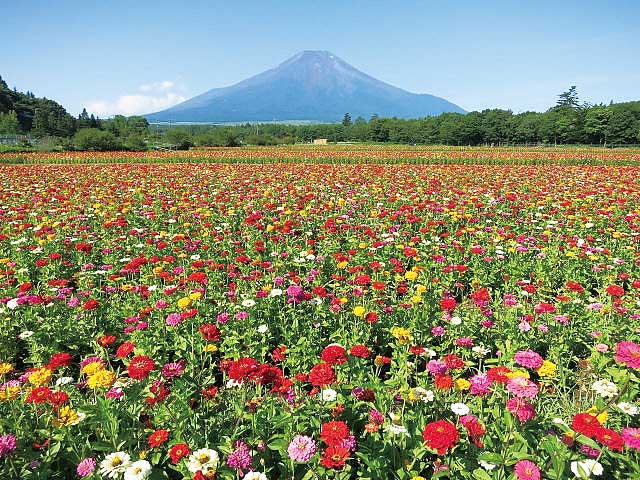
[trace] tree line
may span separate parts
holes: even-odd
[[[318,138],[325,138],[331,142],[364,142],[410,144],[474,145],[521,144],[586,144],[615,145],[640,143],[640,101],[594,105],[580,102],[575,85],[559,95],[556,104],[544,112],[527,112],[515,114],[510,110],[490,109],[465,113],[445,113],[437,116],[415,119],[381,118],[376,114],[367,120],[360,117],[354,120],[346,112],[341,123],[323,124],[249,124],[229,126],[211,125],[187,125],[176,127],[165,125],[150,125],[144,116],[127,116],[117,115],[109,119],[100,119],[84,109],[76,119],[54,100],[36,97],[32,92],[22,93],[9,88],[0,76],[0,135],[28,134],[39,139],[39,144],[54,148],[88,150],[143,150],[153,147],[177,148],[182,149],[198,146],[274,145],[313,141]]]

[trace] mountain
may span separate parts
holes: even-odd
[[[144,116],[150,121],[205,122],[286,121],[337,122],[348,111],[353,119],[359,116],[367,119],[374,114],[384,117],[415,118],[437,115],[444,112],[465,112],[462,108],[439,97],[427,94],[415,94],[380,81],[356,69],[343,60],[327,51],[303,51],[276,67],[228,87],[213,89],[163,111]]]

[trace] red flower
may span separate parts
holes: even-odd
[[[369,323],[376,323],[379,319],[378,314],[375,312],[368,312],[363,319]]]
[[[132,359],[127,368],[128,373],[130,377],[137,380],[141,380],[146,378],[150,372],[154,369],[155,365],[154,361],[150,357],[144,356],[136,356],[132,358]]]
[[[148,441],[150,448],[156,448],[165,443],[169,437],[169,431],[164,429],[160,429],[155,431],[149,436]]]
[[[124,342],[126,343],[121,344],[116,351],[116,357],[121,358],[125,358],[131,353],[132,353],[135,348],[135,344],[131,342]]]
[[[451,312],[455,309],[457,305],[457,301],[452,297],[450,297],[446,296],[448,297],[443,297],[440,302],[440,306],[443,311],[447,312]]]
[[[217,342],[220,338],[221,334],[219,329],[216,325],[212,324],[204,324],[199,327],[199,331],[205,340],[212,342]]]
[[[364,358],[368,358],[370,354],[369,350],[366,346],[362,345],[354,345],[350,350],[350,354],[355,357]]]
[[[494,383],[506,384],[509,380],[509,377],[505,375],[511,372],[510,368],[503,366],[494,367],[490,368],[487,372],[487,377]]]
[[[52,392],[52,390],[48,387],[42,386],[44,387],[37,387],[32,390],[25,401],[25,403],[43,404],[47,402]]]
[[[97,308],[101,305],[100,304],[97,300],[93,299],[89,299],[84,303],[82,308],[85,310],[92,310]]]
[[[190,449],[188,445],[184,443],[180,443],[172,446],[169,451],[169,456],[171,461],[174,465],[178,463],[181,459],[185,457],[191,453]]]
[[[463,368],[465,364],[463,360],[457,356],[453,354],[449,354],[451,355],[447,355],[442,359],[449,369],[461,369]]]
[[[66,352],[59,352],[61,353],[56,353],[51,356],[49,361],[48,368],[54,369],[67,366],[71,363],[72,359],[72,355]]]
[[[572,429],[590,438],[595,438],[604,428],[599,421],[594,415],[587,413],[579,413],[574,416],[572,423]]]
[[[574,291],[578,293],[584,293],[585,289],[582,285],[576,282],[572,281],[568,281],[565,286],[570,290]]]
[[[62,391],[56,391],[50,393],[47,400],[50,403],[55,407],[59,407],[65,403],[69,400],[69,395],[66,393]]]
[[[596,440],[606,446],[612,450],[623,451],[624,441],[622,436],[615,431],[611,429],[606,428],[602,427],[596,434]]]
[[[349,429],[346,423],[342,421],[331,421],[323,424],[321,428],[320,437],[326,444],[330,446],[338,445],[350,434]]]
[[[323,349],[321,355],[321,359],[325,362],[331,365],[342,364],[346,362],[346,351],[342,346],[338,345],[329,345]]]
[[[444,420],[439,420],[426,425],[423,431],[423,439],[428,447],[437,451],[438,455],[443,455],[448,450],[454,447],[458,442],[460,438],[459,433],[455,425],[448,421]]]
[[[616,285],[609,285],[606,289],[606,291],[609,295],[614,296],[620,296],[624,295],[625,292],[623,287]]]
[[[469,436],[474,443],[479,449],[483,447],[480,437],[486,433],[486,430],[476,417],[473,415],[465,415],[459,418],[461,424],[465,427]]]
[[[117,337],[113,335],[102,335],[96,340],[99,345],[105,348],[106,348],[112,344],[117,340]]]
[[[321,363],[314,366],[310,371],[308,379],[311,384],[318,387],[322,387],[334,383],[337,379],[332,365],[325,363]]]
[[[450,375],[444,374],[436,375],[434,379],[434,383],[436,388],[442,390],[448,390],[452,388],[453,384],[453,379]]]
[[[322,456],[320,461],[321,465],[326,468],[335,469],[342,468],[349,457],[349,450],[340,446],[330,446],[322,452]]]

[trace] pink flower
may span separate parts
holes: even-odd
[[[518,480],[540,480],[541,476],[540,470],[534,462],[527,460],[520,460],[515,464],[514,468],[514,472]]]
[[[312,458],[316,451],[316,442],[310,437],[302,435],[298,435],[293,438],[288,447],[287,451],[290,458],[295,461],[300,462],[307,462]]]
[[[515,355],[514,360],[520,365],[529,368],[536,369],[540,367],[543,363],[543,358],[539,354],[534,351],[529,349],[529,350],[518,351]]]
[[[506,402],[506,406],[509,411],[510,412],[517,417],[520,422],[526,422],[534,418],[536,413],[535,408],[524,399],[516,397],[510,399]]]
[[[608,345],[603,343],[600,343],[595,346],[596,351],[597,351],[600,353],[604,353],[608,351],[609,350],[609,346]]]
[[[455,344],[458,346],[465,347],[469,347],[473,346],[473,341],[471,338],[467,337],[461,337],[455,340]]]
[[[0,435],[0,459],[6,456],[15,450],[17,446],[17,440],[15,435],[11,434]]]
[[[84,459],[78,464],[77,469],[77,475],[81,477],[87,477],[92,474],[96,467],[96,462],[93,458],[89,457]]]
[[[640,345],[630,341],[624,341],[616,344],[616,349],[615,360],[620,363],[622,363],[631,368],[640,369]]]
[[[508,391],[518,397],[529,398],[535,398],[537,395],[539,390],[537,385],[533,382],[521,376],[517,376],[510,379],[508,382],[506,387]]]
[[[230,318],[230,314],[225,312],[224,312],[217,315],[216,320],[219,323],[224,324],[228,322]]]
[[[487,374],[481,373],[474,376],[470,378],[471,387],[470,385],[470,393],[479,396],[483,396],[490,393],[490,388],[492,383]]]
[[[170,326],[174,326],[174,327],[182,323],[183,319],[181,315],[182,314],[177,313],[173,312],[175,313],[170,313],[166,318],[166,324]]]
[[[168,363],[163,366],[161,372],[164,377],[168,379],[178,376],[182,374],[185,368],[185,363],[182,359],[180,361]]]
[[[629,427],[627,428],[623,428],[621,432],[622,437],[626,446],[636,450],[640,450],[640,428],[633,428]]]
[[[426,366],[426,370],[432,375],[438,375],[446,373],[448,369],[446,363],[441,360],[430,360]]]
[[[446,331],[444,327],[438,326],[434,326],[431,331],[432,335],[437,336],[435,337],[444,335]]]

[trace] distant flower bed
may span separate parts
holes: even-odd
[[[0,478],[219,479],[491,479],[640,478],[640,166],[323,164],[323,149],[285,147],[269,149],[210,150],[205,159],[236,159],[238,163],[0,166]],[[340,158],[397,159],[430,158],[429,149],[343,149]],[[560,163],[588,153],[511,152],[478,148],[464,158],[532,159],[539,153]],[[54,154],[64,161],[138,157],[116,154]],[[279,160],[306,158],[308,162],[249,164],[251,151]],[[597,161],[637,161],[637,153],[608,158],[597,152]],[[449,148],[430,153],[460,160],[467,154]]]

